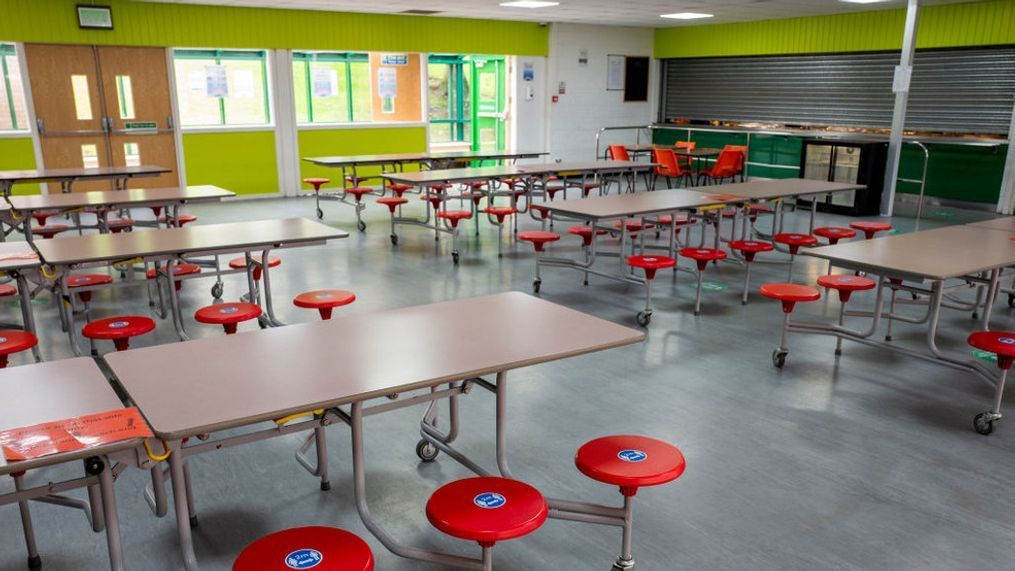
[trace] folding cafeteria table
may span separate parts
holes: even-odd
[[[451,445],[459,433],[458,400],[476,386],[496,393],[496,459],[500,474],[511,478],[506,451],[507,371],[640,342],[645,336],[640,332],[517,292],[498,294],[360,315],[114,353],[105,357],[111,370],[168,450],[178,534],[186,568],[192,571],[198,568],[191,532],[193,498],[187,494],[186,460],[194,455],[303,430],[313,430],[318,443],[317,469],[312,471],[328,488],[323,427],[339,420],[351,426],[353,477],[356,506],[367,528],[390,550],[399,556],[470,569],[481,569],[480,560],[403,545],[370,516],[367,500],[363,418],[413,405],[430,404],[421,423],[422,440],[416,450],[439,450],[481,475],[490,473]],[[623,526],[623,509],[548,498],[552,517]],[[240,433],[236,430],[311,411],[320,411],[307,420]],[[449,399],[450,424],[444,433],[437,426],[436,403]],[[420,338],[455,338],[456,343],[420,343]],[[152,367],[152,363],[174,363],[174,368]],[[188,437],[208,435],[206,442]],[[484,380],[484,375],[496,375],[496,381]]]
[[[967,224],[967,226],[978,228],[1002,231],[1015,234],[1015,217],[1011,216],[1006,217],[1001,217]]]
[[[0,327],[9,327],[23,330],[35,334],[36,330],[31,302],[32,296],[32,290],[28,282],[28,274],[38,274],[41,267],[41,262],[38,255],[27,242],[1,242],[0,247],[0,272],[14,278],[18,292],[19,306],[22,317],[21,323],[0,324]],[[36,361],[41,361],[40,347],[37,345],[31,349]]]
[[[259,252],[262,260],[267,260],[272,249],[320,245],[330,240],[348,237],[348,233],[304,218],[286,218],[158,229],[146,231],[115,234],[95,234],[38,241],[35,246],[43,262],[55,275],[64,299],[71,299],[66,280],[71,269],[131,261],[154,262],[160,279],[167,280],[171,314],[180,340],[187,339],[175,286],[177,279],[170,270],[171,265],[190,257],[242,253],[248,257],[248,289],[251,300],[256,299],[256,285],[251,274],[251,252]],[[265,295],[265,306],[268,324],[276,325],[282,324],[274,315],[268,264],[261,265]],[[74,350],[78,352],[72,311],[60,304],[63,319]],[[131,285],[129,281],[120,284]]]
[[[848,312],[847,315],[858,315],[871,318],[870,328],[858,330],[835,324],[789,322],[789,330],[834,336],[866,345],[885,349],[955,369],[972,372],[996,386],[993,408],[976,416],[974,424],[977,430],[986,433],[995,420],[1001,419],[1000,406],[1004,386],[999,383],[995,372],[980,362],[946,354],[938,348],[936,340],[941,309],[945,304],[946,284],[947,280],[960,280],[964,284],[977,284],[985,293],[971,306],[974,310],[983,307],[981,328],[988,330],[994,299],[998,292],[1002,269],[1015,264],[1015,241],[1010,239],[1010,234],[974,225],[964,225],[883,237],[870,240],[856,241],[804,250],[803,254],[829,260],[834,266],[864,272],[876,278],[877,286],[875,306],[871,312]],[[927,326],[926,339],[928,351],[924,352],[872,339],[884,318],[888,320],[889,336],[892,321],[900,321]],[[895,291],[904,291],[927,298],[927,313],[922,319],[894,314],[894,303],[884,312],[885,288],[894,302]]]
[[[108,180],[112,181],[116,190],[124,190],[131,178],[152,177],[171,172],[171,170],[160,166],[141,165],[139,166],[118,166],[87,168],[56,168],[48,169],[0,171],[0,195],[6,197],[11,194],[12,187],[16,184],[21,184],[55,182],[59,183],[61,191],[65,193],[71,192],[73,183],[77,181],[89,181]]]
[[[125,569],[113,485],[115,477],[128,465],[127,460],[141,443],[141,439],[135,438],[8,463],[0,453],[0,476],[14,475],[15,491],[0,494],[0,505],[19,503],[30,566],[40,564],[28,502],[33,501],[80,509],[86,514],[94,531],[99,532],[105,528],[111,567],[114,571]],[[0,431],[122,409],[123,405],[106,378],[92,359],[76,358],[7,368],[0,371]],[[46,467],[81,462],[85,473],[81,477],[57,482],[47,480],[44,473],[37,484],[30,484],[25,480]],[[62,495],[66,491],[87,488],[89,501],[85,501]]]

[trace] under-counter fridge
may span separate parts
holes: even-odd
[[[804,141],[802,149],[800,178],[866,185],[866,189],[817,197],[819,211],[856,216],[879,215],[887,157],[887,143],[824,139],[809,139]],[[810,207],[811,198],[798,199],[798,204]]]

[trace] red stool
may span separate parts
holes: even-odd
[[[354,186],[354,187],[342,189],[345,195],[352,195],[354,198],[354,207],[356,212],[357,222],[357,227],[360,232],[365,231],[366,225],[361,216],[361,212],[366,206],[361,202],[364,195],[373,194],[373,189],[368,187],[362,187]]]
[[[697,289],[694,315],[700,315],[700,305],[703,273],[709,262],[713,262],[725,259],[727,256],[725,252],[721,250],[712,248],[684,248],[679,251],[679,256],[690,258],[695,260],[697,269]]]
[[[386,197],[377,198],[376,203],[377,203],[388,207],[391,218],[391,231],[390,238],[393,246],[398,244],[398,237],[395,230],[395,225],[396,211],[400,206],[408,203],[408,199],[401,196],[399,192],[398,196]]]
[[[452,482],[441,487],[432,495],[426,505],[426,517],[438,530],[457,538],[476,541],[482,547],[483,571],[493,571],[492,548],[497,541],[514,539],[528,534],[539,528],[547,519],[548,507],[544,496],[533,487],[520,481],[497,477],[475,477]]]
[[[222,325],[227,335],[236,333],[238,323],[259,318],[262,312],[260,307],[254,303],[244,302],[231,302],[206,306],[196,311],[194,315],[196,321],[207,324],[217,324]]]
[[[490,205],[482,211],[487,214],[492,224],[495,217],[498,228],[498,257],[502,257],[503,227],[505,218],[516,213],[517,209],[513,207],[499,207]]]
[[[70,229],[69,225],[59,224],[51,224],[51,225],[31,227],[31,233],[34,235],[38,235],[45,239],[52,239],[55,235]]]
[[[639,255],[626,258],[627,264],[634,267],[643,269],[645,274],[646,296],[646,305],[644,310],[639,312],[636,316],[637,323],[642,326],[646,326],[650,323],[653,312],[651,302],[651,283],[654,279],[657,271],[661,269],[672,268],[676,267],[676,259],[664,256],[653,256]]]
[[[115,219],[107,222],[107,226],[110,232],[115,234],[116,233],[131,231],[134,225],[134,220],[123,218],[125,219]]]
[[[813,234],[827,239],[830,245],[835,245],[840,240],[853,238],[856,236],[856,232],[848,228],[840,227],[820,227],[813,230]]]
[[[774,236],[773,241],[786,245],[789,250],[791,258],[789,264],[788,277],[787,281],[792,282],[793,264],[796,256],[801,246],[813,246],[817,244],[817,239],[813,236],[807,234],[793,233],[781,233]]]
[[[591,246],[594,235],[599,236],[607,234],[607,231],[603,229],[597,229],[593,232],[593,226],[578,225],[580,226],[573,226],[568,228],[568,233],[581,237],[583,241],[583,247],[587,247]]]
[[[117,351],[122,351],[129,348],[129,339],[148,333],[155,329],[155,323],[152,319],[142,316],[117,316],[98,320],[87,323],[82,330],[82,334],[91,341],[100,340],[112,340]],[[93,343],[92,350],[93,354],[98,354]]]
[[[0,284],[0,298],[13,296],[17,294],[17,288],[9,284]]]
[[[575,457],[575,465],[582,474],[596,481],[617,486],[624,498],[624,526],[622,553],[614,563],[613,570],[631,569],[635,566],[632,551],[632,522],[633,498],[640,487],[661,485],[676,480],[684,473],[686,465],[683,454],[675,446],[657,439],[634,435],[613,435],[599,438],[588,442],[579,448]]]
[[[626,229],[628,233],[635,234],[643,229],[647,230],[654,227],[652,223],[645,222],[639,219],[628,219],[621,221],[616,221],[614,225],[616,229],[621,230]]]
[[[845,307],[853,292],[873,289],[876,285],[875,281],[866,277],[849,275],[827,275],[818,277],[817,284],[828,289],[835,289],[838,293],[840,301],[840,309],[838,321],[839,328],[844,324]],[[842,338],[837,336],[837,340],[835,352],[836,355],[841,355]]]
[[[26,350],[31,349],[37,345],[38,341],[36,336],[29,332],[18,330],[0,330],[0,368],[7,368],[10,355],[19,352]]]
[[[322,320],[331,320],[333,308],[347,305],[355,301],[356,298],[354,293],[343,290],[316,290],[300,294],[294,298],[293,302],[295,306],[303,308],[311,308],[319,311]]]
[[[539,269],[539,260],[546,244],[560,240],[561,236],[555,233],[546,231],[526,231],[518,234],[518,239],[524,241],[531,242],[535,248],[536,256],[536,268],[535,277],[533,283],[533,293],[539,293],[540,289],[541,281]]]
[[[757,220],[760,215],[773,214],[774,212],[772,208],[766,205],[760,204],[750,204],[748,207],[748,219],[753,225]]]
[[[458,225],[461,220],[472,219],[472,212],[463,210],[445,210],[443,211],[437,211],[437,217],[445,220],[451,226],[452,242],[452,253],[453,263],[457,265],[459,262],[459,252],[457,247],[458,233]]]
[[[888,223],[873,221],[857,221],[850,223],[850,228],[862,231],[865,235],[865,239],[872,239],[877,232],[887,231],[892,229],[892,225]]]
[[[304,178],[303,183],[311,185],[313,187],[314,191],[316,207],[316,214],[318,219],[323,219],[323,211],[320,206],[320,190],[322,186],[331,182],[329,178],[316,178],[312,177],[310,178]]]
[[[113,281],[111,277],[105,274],[78,274],[69,276],[65,279],[67,288],[71,290],[88,287],[111,284]],[[91,321],[90,306],[90,302],[92,298],[92,290],[85,291],[76,291],[74,292],[84,305],[85,309],[86,320]]]
[[[400,198],[406,192],[412,189],[412,185],[399,183],[391,183],[389,182],[386,187],[390,191]]]
[[[33,212],[31,215],[34,220],[41,226],[45,226],[48,219],[51,217],[58,215],[58,213],[50,211],[50,212],[43,211],[41,212]]]
[[[757,253],[773,251],[774,247],[772,243],[752,240],[737,240],[729,243],[730,248],[739,252],[743,255],[746,267],[742,304],[746,304],[748,300],[749,286],[752,264]]]
[[[541,223],[541,229],[545,230],[546,228],[550,213],[548,208],[543,205],[529,204],[529,211],[532,218]]]
[[[788,351],[788,336],[790,325],[790,316],[794,309],[797,302],[810,302],[820,299],[820,292],[816,289],[808,286],[785,283],[764,284],[759,290],[763,296],[781,301],[784,314],[784,321],[780,346],[773,353],[773,365],[778,368],[783,367]]]
[[[996,354],[1000,376],[995,385],[995,394],[992,409],[979,414],[974,419],[974,428],[979,434],[988,435],[994,430],[994,423],[1002,418],[1000,410],[1007,373],[1015,362],[1015,333],[1009,332],[996,332],[985,331],[972,333],[966,341],[975,348]]]
[[[255,282],[260,280],[263,270],[263,266],[261,262],[261,255],[251,255],[252,264],[252,276]],[[247,267],[247,261],[245,256],[231,259],[228,264],[231,269],[238,270],[245,270]],[[281,260],[274,256],[268,256],[268,267],[273,268],[280,265]]]
[[[197,216],[188,214],[181,214],[175,217],[164,215],[158,216],[157,222],[166,224],[167,227],[183,227],[185,224],[197,221]]]
[[[201,270],[200,266],[190,263],[178,263],[173,265],[171,270],[173,278],[191,275],[200,274]],[[158,274],[155,268],[149,268],[146,273],[146,277],[149,279],[156,279]],[[181,281],[174,281],[176,291],[180,291],[184,282]]]
[[[371,571],[375,568],[373,555],[367,543],[352,533],[336,528],[320,526],[309,526],[285,530],[270,534],[253,542],[242,551],[233,564],[232,571],[290,571],[294,569],[312,569],[316,571]]]

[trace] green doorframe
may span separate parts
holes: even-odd
[[[505,145],[506,135],[505,115],[507,106],[506,81],[506,59],[502,56],[471,56],[472,76],[472,150],[503,150]],[[483,86],[483,76],[494,75],[494,88],[493,99],[484,99]],[[488,129],[493,129],[494,137],[494,147],[483,149],[482,132]]]

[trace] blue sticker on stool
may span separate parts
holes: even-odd
[[[474,503],[478,506],[485,509],[494,509],[499,508],[506,504],[506,498],[501,494],[490,492],[485,492],[474,497]]]
[[[315,549],[304,548],[292,552],[285,556],[285,562],[286,566],[292,569],[309,569],[318,566],[323,560],[323,554]]]
[[[323,294],[319,294],[315,295],[315,298],[320,299],[327,299],[333,297],[333,295],[329,293],[325,293]]]
[[[647,459],[647,454],[641,450],[631,449],[627,449],[619,452],[617,457],[626,462],[630,462],[634,463],[641,462]]]
[[[1012,345],[1010,344],[1015,344],[1015,338],[1006,337],[1002,337],[997,340],[1002,343]]]
[[[0,337],[0,343],[3,343],[7,341],[7,338],[3,337]]]
[[[657,261],[657,258],[653,257],[646,257],[642,259],[647,262],[653,262]]]
[[[850,283],[854,281],[854,279],[850,277],[844,277],[839,280],[842,283]]]
[[[238,311],[238,308],[234,307],[225,307],[225,308],[218,309],[220,313],[228,314],[229,313],[234,313]]]
[[[78,277],[73,280],[74,283],[78,283],[87,282],[89,278],[85,277]]]
[[[126,321],[117,321],[109,324],[108,327],[113,328],[122,328],[127,326],[130,324]]]

